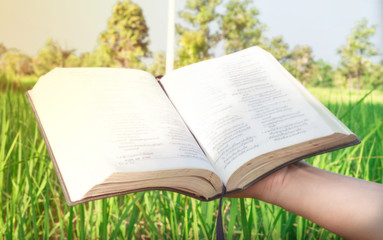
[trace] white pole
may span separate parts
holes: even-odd
[[[175,35],[175,0],[168,0],[168,15],[167,36],[167,44],[166,65],[166,73],[170,73],[173,69],[174,63],[174,55]]]

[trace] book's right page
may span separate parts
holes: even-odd
[[[165,76],[161,81],[169,97],[210,160],[225,184],[235,171],[250,160],[266,153],[337,133],[348,135],[353,133],[335,117],[285,70],[272,55],[257,46],[242,51],[215,59],[205,61],[178,69]]]

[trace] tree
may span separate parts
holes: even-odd
[[[263,34],[267,27],[258,20],[259,11],[252,5],[252,0],[231,0],[225,5],[226,9],[224,14],[220,15],[219,22],[219,27],[221,31],[220,37],[224,42],[224,48],[226,53],[230,53],[234,52],[253,46],[265,46],[265,37]]]
[[[71,54],[66,58],[65,63],[65,67],[80,67],[82,65],[81,60],[80,58],[73,54]]]
[[[364,78],[369,80],[370,81],[365,81],[365,83],[364,87],[372,88],[376,87],[380,87],[381,90],[383,90],[383,61],[382,59],[381,63],[376,64],[372,64],[368,71],[364,74]]]
[[[179,36],[178,43],[179,47],[177,51],[178,58],[176,63],[176,67],[179,67],[187,65],[203,60],[211,58],[212,54],[209,52],[217,44],[217,33],[211,31],[209,24],[213,22],[217,17],[216,7],[221,3],[221,0],[188,0],[186,4],[186,9],[180,12],[180,15],[185,22],[185,25],[177,25],[176,30]]]
[[[343,46],[338,49],[338,53],[341,58],[341,65],[340,69],[342,73],[345,77],[349,79],[349,86],[352,91],[354,87],[354,81],[356,78],[356,89],[359,90],[361,85],[361,78],[368,70],[371,64],[371,57],[377,55],[377,49],[371,41],[371,37],[375,34],[375,30],[376,26],[368,26],[368,23],[366,19],[361,19],[363,20],[357,22],[350,35],[347,40],[347,44]]]
[[[111,53],[108,53],[108,51],[100,46],[98,46],[94,51],[81,54],[79,58],[80,60],[80,65],[83,67],[114,67],[119,65],[112,64],[113,62],[112,58]]]
[[[281,62],[285,62],[289,55],[288,44],[284,42],[282,37],[280,36],[269,39],[264,34],[267,30],[267,26],[258,20],[259,11],[256,9],[251,0],[229,0],[225,6],[225,14],[220,15],[218,24],[220,29],[219,39],[223,41],[226,53],[230,53],[253,46],[259,46],[268,51]]]
[[[304,86],[306,86],[309,81],[311,80],[313,73],[313,68],[314,62],[312,54],[312,50],[311,47],[307,46],[300,46],[298,45],[290,52],[288,61],[286,65],[286,67],[294,77],[301,81]]]
[[[108,21],[107,30],[102,33],[99,37],[99,46],[96,52],[97,56],[101,58],[101,63],[105,66],[114,66],[130,68],[145,68],[145,64],[141,61],[143,57],[150,57],[150,52],[148,48],[149,42],[148,28],[145,21],[142,10],[139,6],[133,3],[130,0],[117,3],[114,7],[112,16]]]
[[[92,52],[90,52],[82,53],[79,58],[80,60],[81,67],[100,67],[103,65],[98,65],[98,59],[94,51]]]
[[[40,76],[46,73],[56,67],[73,67],[77,64],[71,65],[70,63],[75,61],[72,59],[77,58],[73,54],[75,50],[71,49],[72,50],[66,50],[62,48],[58,42],[51,39],[49,39],[43,48],[39,50],[38,54],[34,60],[33,58],[33,68],[35,73]]]
[[[10,49],[4,54],[3,65],[3,69],[6,74],[11,77],[18,77],[32,74],[33,72],[32,62],[32,58],[16,49]]]
[[[331,64],[321,59],[317,61],[316,61],[313,66],[313,74],[312,85],[316,87],[333,87],[334,85],[334,80],[335,72]]]
[[[155,55],[153,66],[152,64],[148,69],[148,73],[149,71],[152,75],[156,76],[160,75],[164,75],[166,70],[166,59],[165,54],[164,52],[160,52]]]
[[[32,62],[32,58],[16,49],[12,48],[8,50],[4,45],[0,43],[0,86],[4,83],[8,82],[8,80],[12,80],[14,82],[19,81],[19,77],[33,74]]]
[[[0,71],[4,71],[4,56],[7,51],[7,49],[4,44],[0,43]]]
[[[282,63],[286,62],[291,56],[290,57],[291,53],[289,51],[289,45],[283,41],[282,35],[277,37],[273,37],[272,39],[267,39],[266,37],[265,41],[264,46],[263,46],[265,50],[269,51],[276,59]]]

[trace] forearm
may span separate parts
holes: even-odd
[[[299,163],[294,165],[289,166],[288,173],[277,184],[266,185],[262,191],[258,194],[257,198],[264,201],[277,205],[295,214],[300,215],[341,236],[350,239],[374,239],[383,237],[383,185],[377,184],[324,171],[303,163]]]

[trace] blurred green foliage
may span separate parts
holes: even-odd
[[[126,1],[122,2],[118,2],[114,7],[112,16],[108,21],[107,29],[99,35],[99,46],[97,50],[98,56],[102,61],[102,66],[113,67],[138,68],[144,68],[144,65],[141,60],[142,57],[149,57],[151,54],[148,47],[150,42],[149,39],[148,29],[142,10],[138,5],[133,3],[130,1]]]
[[[187,0],[185,8],[178,13],[182,20],[176,25],[177,39],[177,46],[175,68],[180,67],[211,58],[216,57],[215,53],[224,51],[226,54],[253,46],[259,46],[270,52],[293,75],[305,86],[322,87],[331,87],[355,89],[368,89],[376,87],[383,89],[383,60],[379,63],[371,60],[374,56],[382,57],[371,40],[375,33],[376,26],[370,26],[365,18],[358,21],[348,37],[345,45],[339,47],[338,52],[340,59],[339,65],[333,65],[322,59],[316,60],[311,47],[300,45],[291,47],[284,41],[282,36],[270,38],[266,34],[268,27],[259,20],[259,12],[252,0],[215,0],[211,1],[203,0]],[[0,86],[4,85],[6,81],[19,85],[39,77],[55,67],[121,67],[147,70],[154,75],[161,75],[165,73],[165,65],[166,61],[164,52],[155,53],[154,58],[149,48],[150,39],[147,25],[141,8],[130,0],[117,3],[113,9],[112,16],[108,19],[107,28],[99,35],[97,47],[93,51],[76,55],[74,49],[64,49],[56,40],[48,39],[46,43],[34,57],[29,56],[16,49],[9,49],[0,42]],[[153,63],[147,67],[145,61],[151,58]]]
[[[188,0],[184,9],[179,13],[185,24],[179,24],[175,27],[178,35],[178,51],[177,49],[178,58],[175,64],[176,68],[187,65],[211,58],[213,55],[211,51],[215,46],[217,42],[217,33],[211,31],[210,24],[214,22],[219,16],[217,12],[217,7],[221,2],[221,0],[215,0],[211,1],[207,0]]]
[[[46,43],[44,47],[39,51],[37,56],[33,59],[33,69],[35,74],[39,76],[43,75],[51,70],[55,67],[72,67],[79,66],[80,62],[78,58],[73,54],[75,50],[67,50],[62,48],[58,42],[51,39],[49,39]]]
[[[163,75],[165,72],[166,61],[166,57],[164,52],[157,52],[154,58],[154,64],[153,64],[146,70],[149,72],[154,76]]]
[[[375,67],[370,58],[378,54],[377,49],[371,41],[371,38],[375,33],[376,26],[368,26],[368,23],[366,19],[361,19],[363,20],[357,22],[355,28],[352,29],[352,33],[348,37],[347,44],[343,46],[338,49],[338,53],[341,57],[341,66],[339,70],[343,76],[349,80],[349,87],[351,91],[354,87],[354,83],[356,80],[356,89],[360,91],[361,84],[365,85],[370,83],[369,78],[365,78],[365,75],[368,75]]]
[[[220,30],[220,38],[224,43],[224,48],[226,53],[230,53],[234,52],[253,46],[263,46],[264,48],[266,38],[264,33],[267,28],[265,24],[261,23],[258,17],[259,12],[252,4],[251,0],[235,0],[231,1],[228,1],[225,6],[226,10],[224,14],[220,14],[218,21]]]

